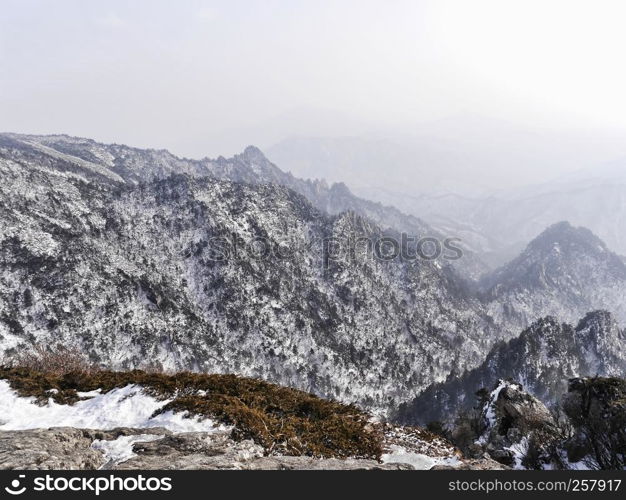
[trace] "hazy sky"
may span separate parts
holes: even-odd
[[[166,1],[0,0],[0,131],[44,133],[60,132],[141,146],[165,147],[179,154],[196,157],[230,154],[250,143],[268,145],[289,135],[352,135],[389,127],[396,129],[467,112],[552,129],[626,129],[626,67],[624,63],[626,2],[603,0],[460,0],[456,1],[290,0]]]

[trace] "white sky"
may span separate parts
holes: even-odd
[[[251,143],[270,143],[292,133],[316,135],[350,135],[373,129],[425,122],[463,113],[472,113],[552,129],[626,129],[626,66],[623,53],[626,46],[626,2],[617,0],[437,0],[431,1],[403,0],[166,1],[0,0],[0,131],[44,133],[60,132],[135,145],[170,149],[176,153],[194,157],[228,155]]]

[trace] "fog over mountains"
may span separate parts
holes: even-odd
[[[626,240],[623,229],[626,225],[626,163],[603,169],[581,171],[570,179],[566,177],[553,182],[527,187],[497,192],[485,197],[469,197],[451,193],[419,197],[408,202],[403,208],[418,212],[433,225],[453,230],[457,228],[485,251],[488,260],[495,264],[501,263],[514,255],[519,248],[535,235],[537,227],[544,227],[563,220],[591,229],[619,254],[626,255]]]
[[[35,342],[74,342],[94,360],[114,368],[154,367],[236,373],[258,377],[357,404],[390,415],[434,384],[461,377],[525,348],[523,330],[551,315],[562,341],[578,334],[560,323],[574,323],[597,309],[612,314],[597,328],[586,329],[579,347],[564,358],[548,354],[566,375],[621,374],[625,372],[622,342],[626,313],[626,264],[612,249],[588,229],[561,221],[536,227],[520,254],[497,270],[488,271],[489,251],[472,241],[463,243],[464,257],[417,258],[417,238],[430,237],[441,241],[457,236],[451,226],[432,226],[417,216],[355,196],[346,185],[299,179],[275,166],[254,146],[231,158],[192,160],[179,158],[164,150],[144,150],[65,136],[33,136],[2,134],[0,138],[0,262],[0,348],[9,353]],[[400,244],[407,251],[389,260],[350,246],[349,241],[369,242],[373,248],[385,237],[401,241],[400,232],[416,238]],[[552,394],[539,375],[526,375],[536,391]],[[533,356],[521,356],[517,368],[529,374]],[[527,230],[538,220],[529,215]],[[548,341],[539,333],[534,343]]]
[[[621,135],[605,131],[569,130],[553,131],[470,114],[463,114],[400,130],[392,129],[347,137],[315,137],[299,136],[285,139],[267,148],[268,156],[284,168],[304,177],[324,177],[345,182],[360,196],[394,206],[406,213],[418,216],[440,231],[456,233],[482,255],[483,260],[494,268],[515,257],[542,229],[564,220],[591,230],[619,255],[626,255],[626,240],[623,229],[626,225],[626,146]]]
[[[415,123],[371,126],[369,131],[358,130],[344,118],[328,117],[327,122],[344,123],[343,134],[331,127],[325,135],[313,135],[297,128],[291,132],[284,126],[282,138],[262,148],[271,160],[302,177],[320,177],[348,183],[358,194],[377,199],[383,196],[399,196],[403,199],[451,192],[466,196],[490,194],[499,191],[516,190],[521,186],[547,184],[579,175],[583,180],[600,175],[597,168],[626,157],[626,143],[619,131],[566,128],[551,129],[547,127],[472,113],[458,113],[441,119]]]

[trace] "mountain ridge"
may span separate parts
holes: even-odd
[[[536,290],[527,286],[523,297],[505,294],[481,295],[451,267],[438,261],[404,256],[385,261],[351,247],[338,258],[324,242],[367,241],[370,245],[384,238],[398,239],[398,229],[389,229],[367,216],[368,206],[375,212],[381,205],[362,203],[343,185],[330,187],[299,180],[292,182],[320,192],[309,193],[317,202],[287,184],[290,178],[252,147],[230,159],[186,162],[162,152],[63,140],[62,151],[50,150],[57,136],[43,140],[39,146],[0,134],[0,168],[4,181],[0,188],[0,257],[5,272],[0,276],[0,348],[11,351],[25,343],[58,341],[76,343],[95,360],[123,370],[152,362],[157,369],[242,373],[386,412],[413,398],[432,384],[480,365],[496,341],[512,339],[533,321],[555,310],[579,317],[606,304],[606,295],[595,295],[582,288],[585,300],[572,306],[556,287]],[[220,252],[243,249],[247,252],[240,258],[219,258]],[[254,242],[267,244],[268,256],[255,257]],[[346,209],[333,214],[324,207],[327,202]],[[577,260],[561,267],[565,276]],[[382,210],[386,221],[397,212]],[[281,182],[259,182],[278,177]]]
[[[75,155],[83,161],[99,161],[101,166],[121,177],[125,182],[138,183],[153,177],[159,178],[175,173],[186,173],[193,176],[209,176],[220,179],[253,184],[276,183],[290,188],[303,195],[314,205],[332,215],[349,210],[353,210],[367,217],[384,229],[393,228],[398,231],[417,238],[432,237],[442,241],[455,235],[446,235],[430,226],[418,217],[405,214],[396,208],[356,197],[344,183],[335,183],[330,185],[323,179],[299,179],[288,172],[284,172],[266,158],[262,151],[256,146],[249,146],[231,158],[220,157],[213,159],[192,160],[178,157],[166,150],[149,149],[145,150],[117,144],[102,144],[92,140],[62,135],[43,136],[15,134],[2,134],[0,136],[32,146],[40,143],[54,150],[59,149],[62,154]],[[456,261],[442,261],[442,265],[451,265],[460,275],[473,280],[487,271],[487,267],[478,257],[467,242],[458,241],[463,250],[463,257]]]
[[[5,181],[0,188],[2,235],[0,253],[5,272],[0,282],[0,341],[5,349],[16,349],[21,342],[76,342],[92,359],[122,369],[153,362],[156,367],[246,374],[313,391],[323,396],[359,402],[368,407],[385,408],[425,387],[432,379],[443,378],[456,364],[477,363],[490,338],[483,333],[490,328],[476,299],[459,296],[455,282],[432,261],[380,261],[356,253],[344,259],[326,259],[328,252],[321,244],[325,238],[351,235],[368,239],[381,238],[385,233],[370,221],[350,211],[331,216],[316,209],[303,196],[286,187],[274,184],[247,184],[179,174],[147,182],[117,186],[88,168],[88,180],[60,158],[39,157],[41,152],[1,151],[0,167]],[[287,241],[298,250],[281,257],[214,259],[215,239],[245,247],[259,237],[275,248]],[[446,355],[454,341],[466,346],[467,355],[462,358]]]

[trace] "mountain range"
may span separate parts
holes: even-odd
[[[459,260],[413,258],[415,242],[405,244],[409,252],[388,260],[350,246],[350,242],[365,242],[368,249],[385,239],[398,240],[401,233],[440,240],[456,235],[435,229],[416,217],[353,195],[345,185],[299,179],[275,166],[254,146],[231,158],[193,160],[179,158],[163,150],[143,150],[64,136],[29,136],[4,133],[0,137],[0,263],[0,348],[9,353],[31,343],[63,342],[77,345],[94,360],[112,368],[188,369],[259,377],[389,414],[401,404],[418,398],[429,386],[480,368],[486,354],[548,314],[567,322],[598,309],[610,309],[618,322],[625,322],[626,270],[624,261],[588,230],[563,223],[552,226],[531,242],[518,258],[489,273],[479,254],[466,245]],[[599,343],[598,359],[623,359],[614,342]],[[338,254],[329,242],[349,245]]]

